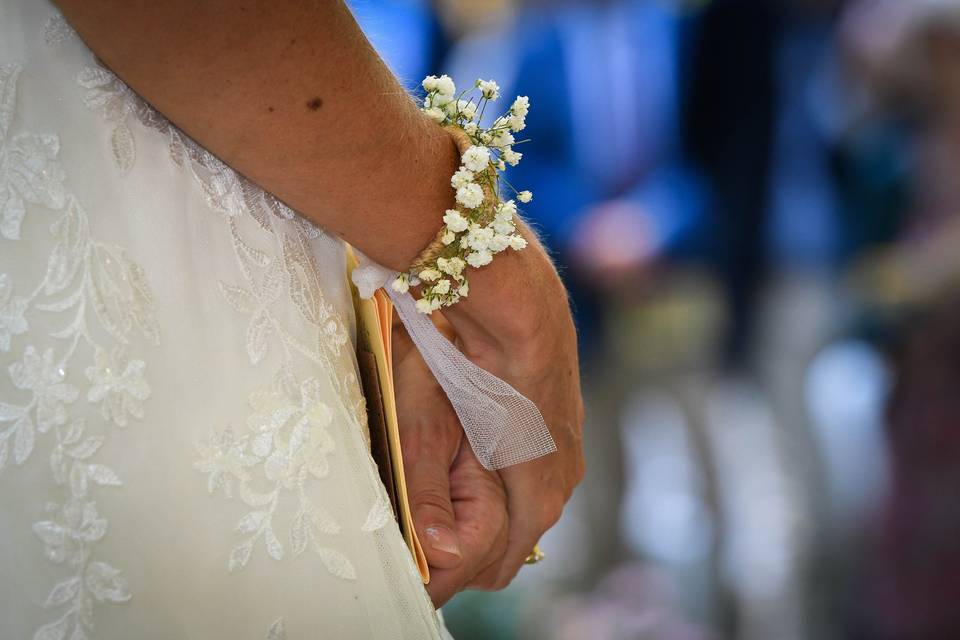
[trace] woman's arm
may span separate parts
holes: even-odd
[[[91,49],[122,79],[162,113],[211,152],[309,218],[358,247],[381,264],[403,271],[439,230],[443,211],[454,204],[448,179],[459,163],[453,139],[423,116],[367,42],[347,8],[340,2],[273,2],[261,0],[163,0],[59,0],[60,8]]]
[[[65,15],[93,51],[128,84],[200,144],[308,218],[351,243],[379,263],[403,272],[440,229],[442,212],[454,204],[449,179],[460,162],[454,142],[440,127],[424,118],[374,52],[342,2],[284,2],[229,0],[58,0]],[[503,252],[490,266],[470,271],[470,296],[445,312],[465,353],[478,364],[510,383],[539,407],[558,446],[557,453],[501,471],[509,514],[509,533],[504,552],[479,576],[470,575],[465,561],[449,584],[499,589],[511,580],[538,539],[556,520],[583,473],[581,430],[583,419],[575,335],[564,288],[547,255],[528,228],[518,224],[531,246],[521,252]]]

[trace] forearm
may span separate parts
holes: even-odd
[[[458,164],[457,149],[447,133],[421,115],[370,46],[342,2],[284,2],[219,0],[146,2],[139,0],[59,0],[60,7],[90,48],[123,80],[184,131],[217,156],[310,219],[348,241],[384,265],[403,271],[440,228],[442,212],[453,202],[449,179]]]

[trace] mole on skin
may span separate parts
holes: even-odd
[[[314,111],[319,110],[323,103],[321,97],[315,97],[307,102],[308,108]]]

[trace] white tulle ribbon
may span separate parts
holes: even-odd
[[[556,451],[556,445],[536,405],[504,381],[474,364],[438,331],[427,315],[416,312],[414,298],[408,293],[399,294],[389,286],[398,274],[384,268],[358,253],[359,266],[353,272],[353,280],[362,298],[370,298],[381,287],[387,291],[404,326],[428,366],[445,392],[457,414],[476,457],[485,468],[494,470],[525,462]]]

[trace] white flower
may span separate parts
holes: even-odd
[[[428,75],[422,82],[423,87],[426,91],[431,92],[436,91],[438,87],[438,78],[433,75]]]
[[[488,244],[489,250],[494,253],[499,253],[506,249],[510,244],[510,236],[498,233],[491,238]]]
[[[482,146],[472,145],[462,154],[462,163],[468,170],[476,172],[482,171],[486,169],[490,160],[489,150]]]
[[[467,208],[472,209],[479,207],[483,203],[484,195],[482,188],[474,182],[463,186],[456,190],[456,201]]]
[[[483,144],[490,144],[493,138],[493,134],[487,130],[481,130],[477,136]]]
[[[451,96],[456,92],[456,88],[454,82],[449,76],[444,74],[437,79],[437,92],[442,95]]]
[[[455,172],[451,178],[451,184],[454,189],[458,189],[463,186],[474,181],[474,173],[462,167],[457,171]]]
[[[440,278],[442,274],[437,270],[432,268],[428,268],[420,271],[418,275],[419,279],[425,282],[432,282]]]
[[[497,100],[499,96],[499,85],[493,80],[488,80],[486,81],[478,79],[476,85],[480,90],[483,97],[492,100]]]
[[[431,302],[425,298],[420,298],[415,305],[417,311],[424,314],[429,314],[433,311]]]
[[[497,218],[492,224],[493,229],[499,234],[504,234],[509,235],[515,230],[515,226],[512,221]]]
[[[513,115],[508,120],[508,125],[510,129],[514,132],[518,132],[524,129],[526,125],[525,122],[525,118],[522,116]]]
[[[513,136],[509,131],[504,130],[497,133],[493,140],[492,146],[503,148],[508,147],[513,144],[514,144],[515,140]]]
[[[514,216],[517,212],[517,208],[516,203],[512,200],[501,202],[496,209],[496,217],[505,221],[511,221]]]
[[[437,259],[437,264],[440,271],[456,278],[459,277],[466,264],[462,258],[454,257],[449,259],[441,257]]]
[[[532,200],[533,194],[529,190],[525,190],[517,193],[517,198],[520,202],[524,203],[528,203]]]
[[[458,288],[458,297],[467,297],[469,294],[469,285],[468,281],[464,280]]]
[[[492,261],[492,255],[490,251],[486,250],[482,250],[467,254],[466,260],[471,266],[478,268],[488,264]],[[461,295],[463,295],[463,289],[461,286]]]
[[[526,96],[518,96],[512,104],[510,110],[511,113],[517,116],[524,117],[528,115],[529,107],[529,98]]]
[[[437,107],[445,107],[453,102],[453,97],[450,95],[439,93],[434,93],[430,99],[430,106]]]
[[[435,107],[431,107],[424,110],[424,113],[432,120],[438,123],[442,123],[446,118],[446,113],[439,108]]]
[[[502,158],[506,161],[506,163],[512,166],[516,166],[520,161],[522,157],[521,153],[513,151],[512,149],[505,149],[502,154]]]
[[[465,217],[458,211],[454,209],[447,209],[443,218],[443,219],[449,231],[456,233],[464,231],[468,228],[469,223]]]
[[[442,305],[442,300],[438,298],[434,298],[430,301],[430,305],[431,311],[439,309]]]
[[[452,231],[448,229],[444,233],[441,238],[443,245],[449,245],[454,242],[456,238],[456,234]]]
[[[487,249],[494,236],[494,229],[487,227],[481,227],[477,224],[472,224],[467,237],[469,247],[476,251],[481,251]]]
[[[400,274],[393,282],[390,287],[395,291],[402,294],[407,292],[409,289],[409,283],[407,278],[405,274]]]
[[[497,168],[499,171],[503,171],[506,169],[506,165],[504,161],[502,159],[500,160],[499,160],[497,164]]]
[[[475,117],[477,113],[477,106],[471,101],[461,100],[457,100],[457,109],[461,117],[462,117],[468,121],[472,121]]]
[[[527,247],[527,243],[526,239],[519,235],[513,235],[510,239],[510,247],[515,250],[521,250]]]
[[[434,294],[439,294],[441,295],[449,293],[450,289],[450,281],[446,279],[440,279],[437,283],[433,285],[432,290]]]
[[[478,129],[478,124],[471,122],[463,126],[465,132],[469,135],[475,135]]]

